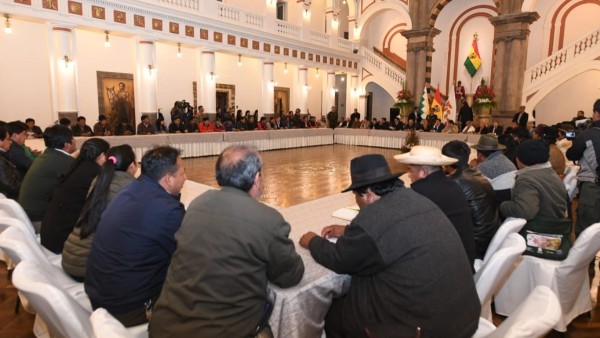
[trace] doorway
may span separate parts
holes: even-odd
[[[216,104],[217,108],[221,108],[221,112],[222,111],[226,110],[229,106],[229,92],[227,91],[217,91],[216,94]]]

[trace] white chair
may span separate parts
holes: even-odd
[[[10,199],[0,199],[0,211],[4,211],[6,214],[6,216],[15,218],[19,220],[24,224],[30,227],[31,232],[35,235],[35,231],[33,226],[28,216],[19,203],[14,200]]]
[[[13,274],[13,283],[17,289],[29,299],[31,306],[35,309],[37,313],[44,321],[53,337],[78,338],[92,338],[93,334],[89,319],[91,312],[85,309],[69,295],[59,288],[55,286],[43,268],[35,262],[31,261],[23,261],[17,265]]]
[[[576,317],[591,310],[592,306],[589,284],[588,266],[600,248],[600,222],[585,229],[575,242],[568,255],[564,261],[553,261],[525,255],[521,263],[506,282],[495,298],[496,312],[503,315],[511,315],[519,304],[530,292],[535,286],[542,285],[549,286],[558,297],[563,314],[554,329],[561,332],[565,332],[568,324]]]
[[[519,234],[513,233],[507,236],[499,250],[494,253],[490,259],[485,262],[481,268],[474,276],[477,291],[481,305],[481,317],[490,320],[492,319],[491,306],[491,302],[493,294],[498,291],[504,282],[508,277],[512,271],[516,263],[526,248],[525,240]]]
[[[545,286],[537,286],[532,292],[511,315],[495,330],[485,338],[535,338],[543,336],[551,330],[559,321],[562,315],[560,304],[557,297],[551,289]]]
[[[475,259],[474,265],[475,271],[478,271],[485,262],[489,260],[492,255],[499,249],[502,243],[510,233],[518,233],[523,227],[526,223],[526,219],[509,217],[503,222],[496,232],[489,244],[484,257],[483,260],[479,259]]]
[[[572,200],[576,194],[577,192],[577,174],[579,170],[578,166],[571,165],[573,166],[567,166],[567,167],[565,171],[565,177],[563,178],[563,182],[568,193],[570,199]]]
[[[18,228],[20,230],[27,240],[37,243],[41,249],[43,253],[53,265],[62,268],[61,263],[62,258],[62,254],[55,254],[39,244],[40,243],[39,238],[35,233],[32,226],[25,223],[18,217],[10,216],[6,216],[10,213],[5,212],[4,210],[0,210],[0,223],[14,227]]]
[[[6,196],[4,194],[0,193],[0,199],[6,199]]]
[[[91,313],[92,310],[90,301],[84,290],[83,283],[77,282],[68,276],[62,269],[51,264],[47,257],[44,255],[40,245],[27,240],[25,235],[16,227],[9,227],[0,233],[0,248],[6,252],[17,266],[24,261],[32,261],[39,265],[45,272],[49,279],[53,280],[53,285],[60,288],[69,294]],[[7,221],[4,217],[0,222]],[[13,219],[14,222],[20,222]]]
[[[516,170],[515,170],[498,176],[493,179],[489,180],[494,190],[501,190],[512,189],[514,185],[515,181],[516,174]]]
[[[93,332],[96,338],[148,338],[148,324],[144,324],[129,328],[125,327],[104,308],[98,308],[91,314],[90,319],[91,325],[93,329]]]

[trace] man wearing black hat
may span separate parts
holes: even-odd
[[[577,211],[576,230],[576,235],[578,235],[587,227],[597,222],[600,222],[600,172],[599,168],[600,150],[600,98],[593,104],[592,124],[588,129],[580,133],[573,141],[571,148],[567,150],[566,156],[569,160],[578,161],[580,168],[577,174],[577,179],[579,183],[579,203]]]
[[[519,145],[517,153],[518,170],[510,201],[503,202],[500,206],[500,211],[503,217],[515,217],[530,220],[537,216],[555,219],[564,219],[567,206],[567,192],[564,184],[552,168],[549,162],[549,146],[540,139],[536,140],[528,140]]]
[[[471,337],[477,328],[480,306],[467,258],[458,235],[443,212],[428,199],[409,189],[404,189],[397,173],[391,173],[386,161],[381,155],[371,154],[352,159],[350,168],[352,183],[344,192],[352,190],[360,210],[349,226],[331,225],[322,229],[321,235],[325,237],[340,237],[335,244],[312,232],[306,233],[300,240],[300,245],[309,249],[314,259],[320,264],[336,272],[353,275],[348,294],[341,298],[335,299],[325,319],[325,330],[328,337],[365,336],[365,327],[375,336],[384,337],[414,335],[420,329],[424,336],[439,337]]]

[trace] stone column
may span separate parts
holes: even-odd
[[[335,105],[335,72],[329,71],[327,74],[327,76],[323,92],[324,92],[324,98],[325,98],[323,103],[322,110],[323,111],[329,112],[330,108]],[[337,109],[339,115],[345,111],[344,109],[340,109],[339,103]]]
[[[54,88],[54,95],[56,99],[56,107],[57,115],[53,118],[57,118],[59,113],[78,113],[77,99],[76,74],[76,60],[73,48],[73,41],[72,28],[63,26],[54,26],[52,29],[53,40],[54,44],[53,49],[54,67],[53,72],[55,85]]]
[[[526,12],[524,13],[510,14],[493,17],[489,19],[495,29],[494,45],[495,51],[495,62],[493,68],[491,83],[494,89],[498,103],[497,110],[499,114],[510,116],[516,112],[519,106],[523,104],[526,98],[522,97],[524,77],[524,73],[526,69],[527,54],[528,46],[529,26],[539,18],[538,12]]]
[[[200,61],[200,71],[201,75],[200,80],[200,101],[204,108],[206,113],[211,114],[216,114],[216,83],[217,75],[215,71],[215,55],[213,51],[202,51]],[[228,107],[223,107],[221,108],[225,109]]]
[[[417,97],[422,94],[425,84],[431,82],[432,56],[435,50],[433,47],[433,38],[442,31],[435,28],[423,28],[405,31],[401,33],[407,40],[407,65],[408,63],[406,78],[406,88]]]
[[[297,107],[301,109],[302,112],[306,112],[307,107],[308,95],[308,84],[307,67],[301,66],[298,70],[298,78],[296,86],[297,86],[298,90],[297,92],[299,93],[297,103]]]
[[[136,125],[138,120],[137,117],[141,116],[144,114],[152,114],[156,115],[157,109],[157,70],[155,67],[155,46],[153,41],[146,39],[141,39],[138,44],[138,49],[137,62],[139,70],[137,82],[139,98],[135,100],[140,110],[137,115],[135,121],[130,121],[130,124]]]
[[[275,83],[273,77],[273,70],[274,66],[273,62],[268,62],[264,61],[262,67],[263,72],[262,91],[262,103],[261,108],[259,111],[259,118],[267,114],[274,115],[274,89]]]

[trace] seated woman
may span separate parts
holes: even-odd
[[[87,257],[90,251],[94,233],[99,222],[101,215],[111,200],[126,186],[130,183],[135,180],[134,175],[137,170],[137,166],[134,153],[131,147],[126,144],[110,148],[106,154],[107,160],[102,167],[101,171],[96,180],[91,192],[86,201],[80,216],[73,230],[68,237],[62,252],[62,268],[71,276],[80,281],[85,277]]]
[[[480,121],[478,125],[475,130],[476,135],[477,134],[481,134],[481,135],[489,133],[488,132],[488,128],[485,122],[484,121]]]
[[[40,232],[41,240],[41,244],[54,253],[61,253],[63,248],[64,243],[75,225],[83,207],[90,187],[93,179],[99,174],[100,168],[106,160],[105,152],[109,149],[109,144],[105,140],[98,138],[91,138],[83,143],[79,155],[70,168],[60,179],[49,206],[42,221],[42,228]]]
[[[8,198],[17,199],[21,184],[21,178],[16,168],[7,158],[7,152],[11,145],[11,140],[5,125],[0,125],[0,193],[4,194]]]

